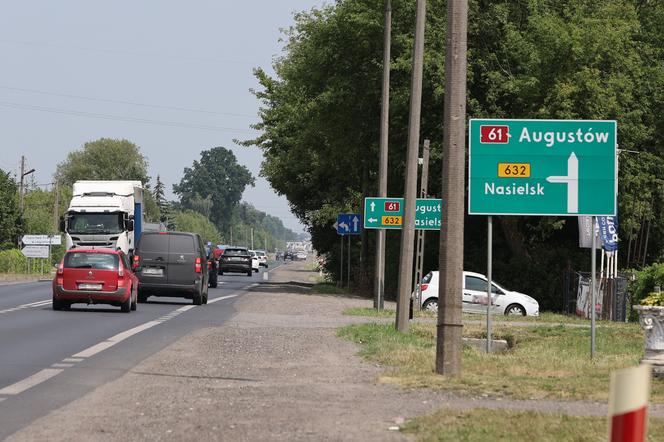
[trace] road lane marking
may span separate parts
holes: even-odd
[[[12,312],[17,311],[24,309],[41,307],[44,306],[49,305],[53,302],[50,300],[41,300],[43,301],[39,301],[31,303],[25,304],[10,308],[2,310],[0,310],[0,314]]]
[[[227,299],[236,297],[239,295],[235,294],[237,295],[229,295],[216,298],[209,300],[208,299],[208,304],[210,304]]]
[[[17,395],[63,372],[65,368],[69,368],[75,365],[67,362],[80,362],[105,350],[130,337],[164,322],[197,306],[189,305],[180,308],[169,314],[167,319],[150,321],[117,334],[106,340],[92,346],[67,358],[63,359],[62,363],[58,363],[52,364],[51,368],[44,369],[31,376],[4,388],[0,390],[0,395]],[[231,298],[237,297],[238,294],[220,297],[212,300],[207,303],[212,303]],[[0,398],[0,402],[4,401],[7,398]]]
[[[29,377],[4,388],[0,390],[0,394],[7,395],[16,395],[31,388],[36,385],[41,383],[61,373],[65,369],[46,368]]]
[[[8,398],[0,398],[0,402],[1,402],[7,399]]]

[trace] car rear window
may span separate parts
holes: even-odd
[[[181,252],[188,253],[195,253],[194,237],[189,235],[170,235],[171,239],[170,246],[170,252],[173,253]]]
[[[119,258],[117,254],[91,253],[81,253],[73,252],[65,255],[64,264],[64,268],[90,269],[109,270],[118,270]]]
[[[160,234],[142,233],[140,240],[139,247],[142,252],[147,252],[168,253],[169,241],[169,235],[165,234]]]
[[[422,283],[426,283],[425,284],[430,282],[432,278],[433,274],[433,272],[430,272],[422,278]]]
[[[245,249],[225,249],[224,254],[226,256],[242,256],[247,255],[249,254],[247,250]]]

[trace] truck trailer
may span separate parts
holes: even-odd
[[[143,184],[139,181],[76,181],[73,186],[73,196],[65,216],[61,218],[60,227],[65,234],[66,247],[86,247],[119,249],[128,254],[132,252],[141,233],[144,221],[143,210]]]

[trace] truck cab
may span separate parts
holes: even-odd
[[[68,209],[61,222],[61,229],[65,234],[65,239],[67,250],[73,246],[80,247],[109,248],[122,251],[128,254],[132,252],[135,247],[136,240],[140,237],[143,221],[142,199],[143,195],[143,189],[141,181],[77,181],[73,187],[73,196]]]

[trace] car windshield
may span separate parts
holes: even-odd
[[[244,256],[248,255],[248,251],[245,249],[227,249],[224,251],[224,255],[229,256]]]
[[[123,221],[121,213],[77,213],[69,215],[68,228],[68,233],[81,234],[116,234],[124,231]]]
[[[70,252],[65,255],[64,264],[64,268],[85,269],[112,270],[118,270],[119,260],[118,255],[107,253],[92,253]]]

